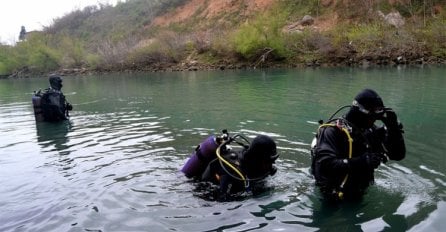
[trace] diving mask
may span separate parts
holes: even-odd
[[[353,106],[358,108],[358,110],[364,114],[372,117],[378,119],[382,118],[385,112],[385,107],[381,106],[376,107],[373,109],[367,109],[357,101],[355,99],[352,104]]]

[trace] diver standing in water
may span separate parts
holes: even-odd
[[[365,193],[370,184],[374,183],[374,171],[380,164],[388,161],[389,159],[399,161],[405,158],[405,154],[406,150],[403,136],[402,124],[398,122],[396,113],[390,108],[385,108],[381,98],[374,90],[368,89],[363,89],[355,98],[348,112],[342,117],[335,119],[330,118],[328,122],[321,124],[312,143],[312,164],[311,171],[316,181],[316,185],[325,199],[331,201],[338,201],[344,199],[361,199]],[[375,124],[376,120],[381,120],[384,125],[379,127]]]
[[[244,137],[238,134],[230,138],[228,131],[224,130],[222,136],[211,136],[204,141],[199,145],[181,170],[188,178],[194,178],[200,181],[206,181],[218,185],[218,192],[215,198],[220,201],[225,201],[231,198],[235,194],[246,192],[254,192],[258,188],[262,188],[264,179],[268,176],[275,174],[277,170],[273,164],[278,157],[276,149],[276,144],[270,136],[262,135],[256,136],[251,143]],[[230,143],[236,143],[239,149],[234,148]]]
[[[58,75],[50,75],[49,79],[50,87],[43,92],[43,94],[40,90],[36,93],[34,95],[32,99],[36,121],[42,121],[53,122],[65,120],[69,119],[69,113],[73,108],[71,104],[67,102],[65,97],[61,90],[63,85],[62,84],[62,78]]]

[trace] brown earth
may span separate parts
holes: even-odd
[[[166,14],[160,16],[154,19],[150,26],[166,27],[173,23],[177,23],[186,22],[194,17],[199,18],[201,22],[205,22],[223,15],[228,15],[236,13],[244,18],[248,18],[257,13],[267,10],[280,0],[189,0],[185,4]],[[332,59],[326,63],[319,64],[318,61],[301,64],[294,64],[275,62],[266,62],[261,67],[287,67],[310,66],[324,66],[351,65],[358,64],[364,66],[376,64],[378,65],[399,64],[412,63],[419,64],[436,62],[422,56],[415,52],[396,51],[405,54],[407,61],[394,61],[392,57],[400,55],[390,55],[385,51],[376,51],[375,53],[359,55],[352,52],[347,45],[345,49],[333,55]],[[180,62],[171,63],[165,62],[142,66],[122,67],[122,70],[114,70],[112,71],[128,71],[132,72],[145,71],[184,71],[207,70],[241,69],[248,68],[253,68],[253,64],[249,62],[234,61],[223,59],[214,64],[200,63],[189,57],[187,59]],[[315,23],[311,25],[312,30],[321,31],[328,31],[335,27],[341,21],[336,11],[313,18]],[[320,3],[322,7],[333,7],[340,2],[345,5],[356,4],[356,0],[321,0]],[[153,42],[152,39],[140,42],[146,44]],[[290,22],[285,27],[295,24],[300,22]],[[392,3],[403,0],[388,0]],[[100,72],[113,70],[99,70]]]
[[[172,12],[158,17],[153,20],[152,26],[166,26],[172,23],[176,23],[184,21],[191,17],[195,15],[203,19],[210,19],[222,14],[226,14],[232,12],[236,12],[240,10],[242,5],[242,9],[248,9],[241,13],[245,15],[250,15],[251,13],[261,11],[266,9],[275,3],[277,0],[208,0],[190,0],[184,5],[178,8]]]
[[[194,16],[204,19],[211,19],[219,16],[237,12],[245,16],[249,16],[258,12],[265,11],[278,1],[276,0],[190,0],[184,5],[177,8],[173,11],[155,18],[150,26],[157,26],[164,27],[169,25],[172,23],[178,23],[186,21]],[[324,31],[330,30],[338,21],[338,15],[334,12],[331,14],[322,16],[316,18],[312,26],[313,30]],[[328,7],[335,4],[336,0],[322,0],[321,4],[326,7]],[[290,22],[289,24],[297,23],[295,22]],[[240,9],[246,9],[241,11]]]
[[[241,16],[240,18],[248,18],[256,13],[267,10],[280,0],[189,0],[182,6],[168,13],[155,18],[149,26],[154,26],[165,27],[173,23],[178,23],[187,21],[196,17],[202,22],[209,21],[203,19],[211,19],[220,17],[226,15],[237,14]],[[446,60],[430,56],[419,49],[407,48],[405,50],[387,51],[383,51],[379,48],[369,54],[355,54],[347,44],[344,49],[333,54],[329,54],[333,58],[320,64],[320,60],[308,63],[296,63],[266,62],[260,66],[264,68],[273,67],[327,66],[360,65],[360,66],[377,65],[419,64],[440,63],[446,64]],[[112,67],[103,67],[92,70],[88,69],[60,69],[57,72],[63,75],[74,75],[78,74],[85,75],[93,73],[112,72],[118,71],[125,72],[154,71],[184,71],[207,70],[242,69],[256,67],[252,62],[235,60],[228,58],[223,58],[214,64],[200,63],[192,57],[187,59],[179,62],[163,62],[147,65],[126,66],[116,65]],[[335,10],[328,14],[320,15],[314,18],[314,24],[310,26],[313,30],[322,31],[328,31],[338,24],[341,20]],[[340,3],[346,5],[355,4],[357,0],[320,0],[320,5],[324,7],[332,7]],[[26,77],[30,70],[19,70],[16,74],[9,77]],[[152,43],[154,39],[151,38],[140,42],[136,47],[142,47]],[[433,8],[433,15],[443,11],[442,7],[439,5]],[[397,2],[409,0],[388,0],[391,5]],[[290,22],[283,28],[298,24],[298,22]],[[403,56],[405,60],[398,60]],[[1,79],[7,76],[0,76]]]

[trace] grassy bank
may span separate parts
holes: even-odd
[[[232,11],[219,10],[226,13],[217,14],[211,18],[203,18],[203,14],[206,10],[205,5],[195,10],[186,20],[156,26],[152,23],[157,17],[174,12],[188,1],[163,1],[132,0],[113,6],[91,7],[76,11],[56,20],[45,31],[29,34],[26,39],[12,46],[0,44],[0,75],[17,77],[54,72],[76,73],[83,72],[184,70],[242,68],[258,68],[276,66],[296,67],[309,66],[341,66],[446,63],[446,15],[443,1],[411,1],[392,5],[387,1],[366,1],[362,4],[339,3],[338,1],[295,1],[287,0],[279,1],[266,9],[246,10],[246,5],[232,6]],[[378,14],[379,10],[384,13],[396,12],[401,13],[405,21],[404,25],[396,27],[386,22]],[[314,23],[307,25],[299,25],[298,30],[289,30],[290,26],[297,25],[304,15],[311,15],[314,19]]]

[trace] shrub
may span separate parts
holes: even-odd
[[[435,21],[428,24],[426,28],[424,28],[415,34],[420,38],[420,40],[428,47],[432,54],[432,55],[440,57],[444,59],[446,58],[446,19],[440,19]]]
[[[129,53],[135,45],[137,43],[137,39],[134,37],[128,37],[127,39],[119,42],[114,42],[111,40],[106,40],[98,47],[97,52],[100,58],[100,65],[106,68],[118,67],[121,65],[123,65]]]
[[[59,61],[61,60],[61,52],[54,48],[49,46],[50,43],[49,38],[42,34],[34,34],[25,41],[19,42],[13,47],[11,47],[5,50],[7,56],[1,59],[0,57],[4,72],[12,73],[24,68],[29,68],[30,71],[38,72],[54,70],[60,67]]]
[[[272,50],[273,57],[283,58],[288,55],[285,48],[285,41],[281,29],[284,24],[286,15],[275,14],[275,11],[271,11],[258,17],[250,22],[249,21],[241,25],[239,29],[234,34],[231,41],[233,44],[235,51],[241,54],[243,58],[250,60],[259,56],[262,55],[265,50]]]
[[[174,58],[168,56],[169,52],[165,50],[170,50],[163,43],[158,40],[151,40],[148,44],[141,47],[137,48],[130,52],[126,60],[126,64],[129,66],[144,66],[156,63],[163,62],[173,62]]]
[[[12,73],[13,68],[12,53],[12,47],[10,46],[4,45],[0,45],[0,75],[3,75]]]
[[[101,59],[99,55],[93,54],[87,54],[85,57],[85,61],[87,66],[94,69],[98,68],[101,62]]]
[[[379,47],[383,43],[384,31],[385,31],[380,23],[372,23],[367,25],[363,24],[353,26],[348,29],[345,35],[350,44],[359,52],[366,52],[371,49]]]
[[[63,61],[62,65],[68,67],[78,67],[82,66],[85,62],[85,50],[82,41],[78,39],[71,37],[67,35],[63,35],[65,36],[60,36],[60,44],[58,47],[59,50],[63,50],[64,52]]]

